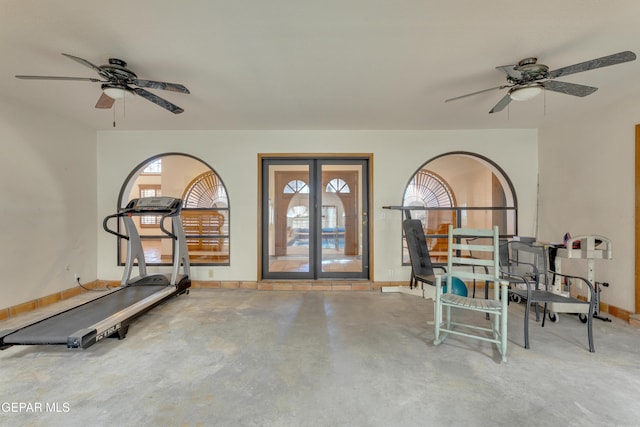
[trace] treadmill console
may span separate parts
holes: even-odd
[[[180,210],[182,201],[180,199],[171,197],[148,197],[144,198],[133,199],[126,205],[125,212],[133,214],[155,214],[178,213]]]
[[[130,224],[125,220],[126,235],[120,232],[120,227],[118,224],[118,229],[111,229],[108,224],[109,220],[113,218],[117,218],[130,219],[134,216],[156,216],[161,217],[158,224],[161,231],[173,239],[177,239],[176,233],[165,228],[164,223],[165,218],[172,217],[172,222],[177,221],[180,225],[172,224],[173,230],[182,229],[179,216],[182,206],[182,200],[178,198],[158,196],[160,197],[152,197],[138,198],[130,200],[126,206],[115,213],[106,217],[103,221],[103,229],[109,233],[124,239],[129,240],[131,236],[137,233],[135,224],[130,220]]]

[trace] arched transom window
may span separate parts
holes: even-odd
[[[346,194],[350,193],[350,189],[348,184],[344,180],[340,178],[335,178],[330,180],[326,187],[325,191],[328,193],[341,193]]]
[[[403,206],[443,207],[450,207],[454,206],[454,196],[448,184],[438,175],[426,169],[420,169],[413,177],[406,188],[403,202]]]
[[[306,182],[297,179],[291,181],[286,184],[283,193],[288,194],[296,194],[294,193],[309,194],[309,188]]]
[[[226,189],[219,175],[205,163],[189,154],[169,153],[153,157],[138,165],[131,173],[123,185],[118,203],[120,208],[124,206],[133,198],[162,195],[183,199],[181,218],[186,237],[191,265],[228,265],[230,261],[229,238],[229,201]],[[146,261],[148,265],[165,265],[170,263],[173,258],[174,244],[159,231],[159,218],[142,216],[135,219],[142,241]],[[121,241],[118,246],[120,263],[124,263],[124,252]]]

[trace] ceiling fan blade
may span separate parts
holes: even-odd
[[[558,81],[546,81],[541,83],[545,89],[552,91],[575,96],[582,97],[589,95],[593,93],[598,90],[598,88],[584,85],[577,84]]]
[[[500,66],[495,68],[503,72],[513,79],[517,81],[522,80],[523,77],[521,72],[520,71],[516,69],[516,65],[506,65],[504,66]]]
[[[63,53],[61,54],[65,56],[87,67],[92,69],[98,73],[101,73],[102,69],[94,64],[82,58],[77,57],[69,54]]]
[[[501,111],[511,102],[511,98],[509,94],[506,94],[492,109],[489,113],[495,113]]]
[[[500,86],[487,89],[471,93],[456,97],[444,100],[447,102],[453,101],[472,96],[486,92],[495,90],[502,89],[509,87],[511,87],[507,85],[502,85],[504,86]]]
[[[180,84],[171,83],[155,81],[138,79],[133,79],[131,83],[141,87],[151,88],[154,89],[165,90],[189,94],[190,92],[186,87]]]
[[[553,79],[558,77],[604,67],[618,64],[635,60],[637,55],[629,50],[611,55],[561,68],[549,72],[548,77]]]
[[[17,75],[14,77],[21,79],[44,80],[56,80],[79,81],[84,81],[99,82],[102,80],[94,78],[72,77],[47,76],[22,75]]]
[[[113,105],[115,101],[114,99],[108,96],[104,93],[102,93],[97,103],[96,102],[95,108],[104,109],[110,109]]]
[[[171,112],[175,114],[181,114],[184,110],[180,107],[144,89],[138,88],[131,88],[135,93],[150,101]]]

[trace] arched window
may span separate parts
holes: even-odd
[[[187,186],[182,197],[184,206],[181,216],[187,239],[188,250],[191,258],[202,261],[203,259],[210,258],[209,264],[225,264],[229,262],[229,231],[228,220],[229,214],[227,193],[223,183],[213,169],[196,176]]]
[[[425,169],[421,169],[412,178],[406,188],[403,201],[403,206],[443,207],[450,207],[454,206],[454,196],[448,184],[440,176],[429,170]]]
[[[346,194],[350,193],[350,189],[348,184],[344,180],[340,178],[335,178],[330,180],[325,189],[326,193],[341,193]]]
[[[480,228],[490,228],[498,224],[502,236],[508,237],[517,234],[517,199],[511,182],[499,166],[487,158],[469,152],[454,152],[441,155],[426,162],[414,173],[405,188],[402,206],[407,207],[416,207],[408,212],[411,217],[422,221],[429,250],[433,262],[443,262],[447,249],[447,230],[450,223],[455,227]],[[403,238],[403,264],[409,264],[409,259],[406,244]]]
[[[185,208],[203,208],[228,207],[228,200],[226,190],[216,173],[212,171],[208,171],[196,177],[188,186],[183,197],[183,203]]]
[[[229,237],[229,202],[226,189],[221,179],[211,167],[193,156],[177,153],[169,153],[156,156],[141,163],[130,173],[121,190],[118,206],[123,208],[131,199],[151,194],[148,189],[153,189],[155,195],[160,195],[180,198],[184,201],[181,217],[186,236],[191,265],[228,265],[230,261]],[[144,216],[135,218],[142,241],[147,265],[169,265],[173,258],[173,242],[160,232],[157,221],[144,220]],[[122,241],[118,246],[119,252],[118,258],[120,263],[124,262],[124,246],[126,242]]]
[[[294,194],[298,193],[303,194],[309,194],[309,188],[306,182],[297,179],[291,181],[286,184],[283,193],[286,194]]]

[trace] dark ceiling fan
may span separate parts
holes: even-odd
[[[516,64],[496,67],[507,75],[507,84],[448,99],[444,102],[457,100],[489,91],[509,88],[507,93],[488,113],[494,113],[502,110],[513,100],[527,100],[536,96],[544,89],[565,94],[582,97],[589,95],[596,91],[595,87],[553,80],[559,77],[636,60],[636,56],[631,50],[618,53],[549,71],[549,66],[537,63],[537,58],[527,58],[520,61]]]
[[[107,65],[98,66],[82,58],[63,53],[61,54],[95,71],[102,78],[66,77],[50,76],[16,75],[15,77],[21,79],[87,81],[101,83],[102,93],[95,107],[105,109],[111,108],[115,100],[136,94],[175,114],[183,113],[184,109],[142,88],[158,89],[189,94],[189,90],[181,84],[139,79],[135,73],[128,69],[125,61],[115,58],[109,58]]]

